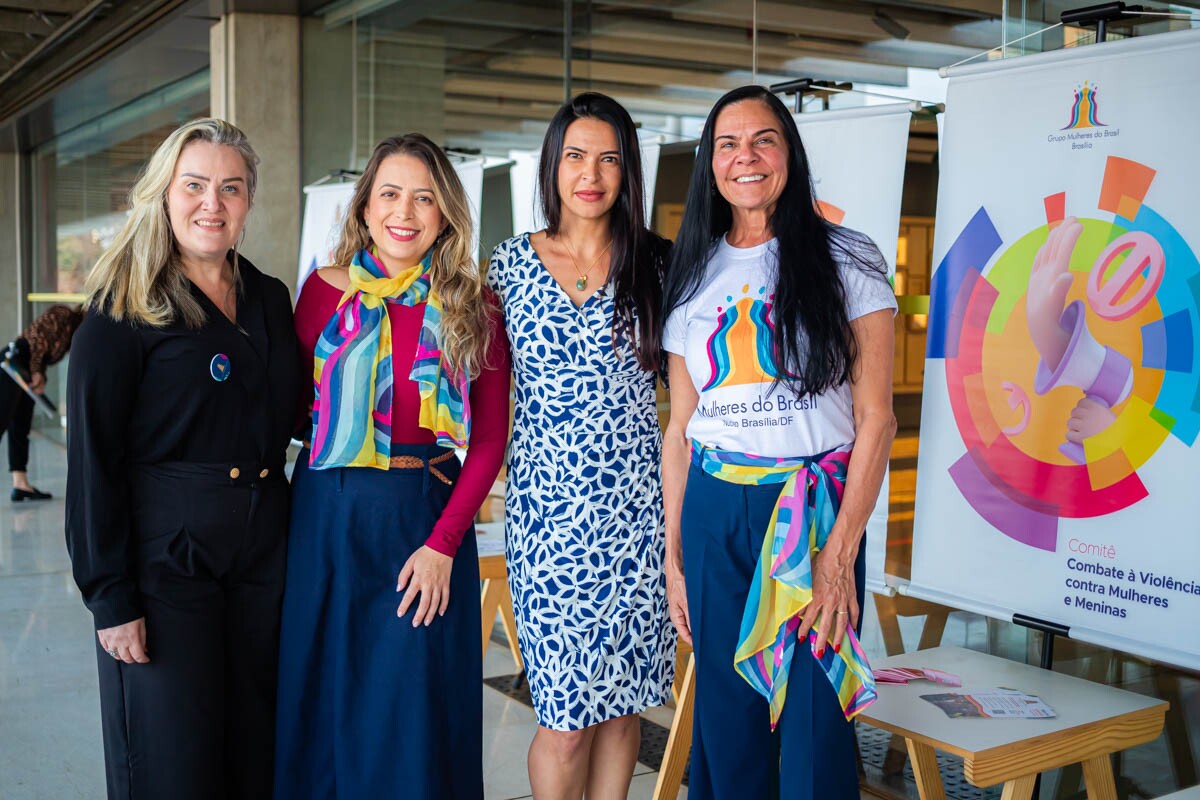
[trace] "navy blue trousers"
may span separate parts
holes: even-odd
[[[804,645],[798,645],[791,668],[785,705],[777,730],[772,733],[768,703],[732,668],[743,610],[772,511],[784,484],[742,486],[714,478],[693,465],[688,475],[682,513],[683,558],[696,667],[694,726],[688,794],[690,800],[730,800],[782,798],[789,800],[857,800],[859,793],[853,725],[845,720],[832,686]],[[854,567],[860,607],[864,582],[865,548],[861,547]]]
[[[483,795],[482,760],[482,674],[478,560],[473,529],[468,531],[452,565],[448,611],[428,626],[412,627],[415,604],[402,620],[395,614],[403,594],[394,591],[403,563],[426,541],[452,490],[428,472],[428,459],[447,451],[442,447],[393,445],[393,455],[415,455],[426,459],[426,469],[307,468],[308,450],[301,451],[293,479],[293,506],[281,635],[276,737],[275,796],[278,800],[384,798],[420,800],[479,800]],[[453,480],[460,470],[457,458],[435,466]]]

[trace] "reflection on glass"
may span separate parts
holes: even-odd
[[[126,218],[128,194],[155,147],[182,122],[209,114],[209,70],[205,68],[64,132],[37,148],[32,155],[34,215],[32,291],[39,292],[82,293],[87,273],[110,244]],[[46,394],[65,412],[65,377],[69,357],[48,371]],[[61,442],[65,437],[62,425],[37,414],[34,427]],[[39,302],[32,307],[35,316],[50,306]]]
[[[207,114],[209,101],[209,71],[204,69],[63,133],[34,151],[35,265],[32,290],[44,292],[81,292],[87,271],[109,245],[125,219],[128,193],[153,149],[180,123]]]

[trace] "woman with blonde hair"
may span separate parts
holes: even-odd
[[[255,192],[257,157],[242,131],[219,119],[200,119],[175,130],[156,150],[131,193],[131,216],[88,276],[88,313],[75,335],[68,377],[68,466],[66,528],[74,575],[97,628],[101,710],[109,797],[260,798],[271,792],[278,626],[284,574],[289,489],[283,471],[298,378],[290,299],[285,285],[259,271],[236,251]]]
[[[485,293],[472,248],[472,225],[464,191],[446,155],[429,138],[413,133],[380,141],[355,189],[333,265],[313,273],[300,294],[295,314],[302,366],[313,379],[300,397],[311,414],[297,466],[281,644],[275,798],[400,797],[435,800],[482,797],[482,697],[477,553],[471,523],[499,471],[507,438],[509,355],[494,299]],[[460,468],[453,447],[468,449]]]

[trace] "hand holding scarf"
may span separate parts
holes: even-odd
[[[746,601],[734,663],[735,670],[769,702],[772,730],[777,725],[786,699],[788,679],[802,614],[812,599],[812,556],[825,545],[840,506],[850,454],[849,446],[817,458],[777,459],[723,451],[693,443],[692,460],[707,473],[724,480],[745,485],[784,483],[765,535],[757,567]],[[846,719],[851,719],[877,699],[873,674],[854,631],[847,620],[840,654],[829,647],[819,659],[815,647],[816,633],[810,632],[807,648],[835,689]]]

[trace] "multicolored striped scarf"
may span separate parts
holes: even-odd
[[[788,678],[802,613],[812,599],[812,557],[825,545],[840,506],[852,445],[817,457],[771,458],[717,450],[692,441],[692,463],[721,480],[746,485],[785,483],[768,526],[743,615],[733,666],[753,688],[769,700],[772,730],[778,724],[786,697]],[[848,618],[840,654],[830,645],[819,659],[816,652],[816,628],[824,622],[819,619],[809,636],[809,650],[833,686],[847,720],[851,719],[877,699],[873,674]]]
[[[390,464],[393,386],[392,342],[387,303],[411,306],[426,304],[410,378],[418,383],[421,398],[419,425],[434,432],[440,445],[466,447],[470,432],[469,375],[448,372],[442,362],[440,345],[442,304],[430,285],[431,250],[421,262],[391,278],[367,249],[356,254],[349,267],[350,283],[316,343],[314,353],[314,397],[310,465],[314,468],[361,466],[388,469]]]

